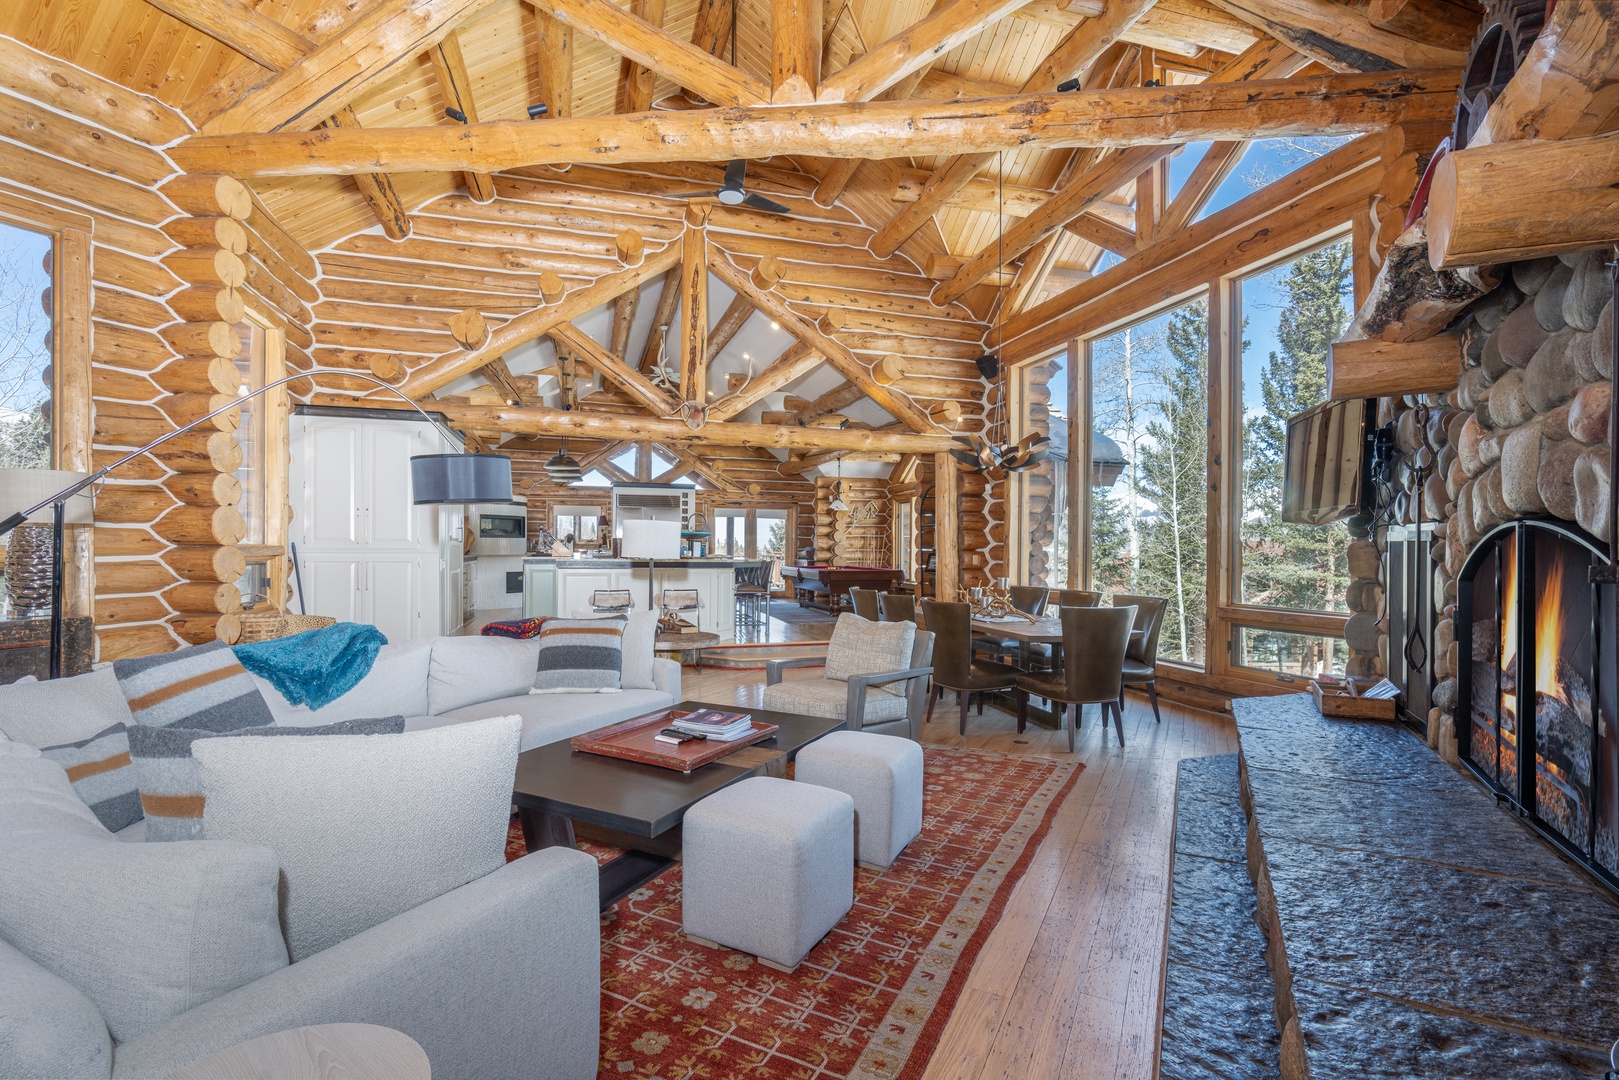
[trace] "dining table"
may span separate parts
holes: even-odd
[[[1063,630],[1060,618],[1043,617],[1031,620],[1020,615],[992,618],[974,615],[971,620],[971,629],[974,636],[994,638],[1003,641],[1015,641],[1021,645],[1044,644],[1051,646],[1050,661],[1052,670],[1060,670],[1062,659]],[[1048,727],[1059,728],[1060,722],[1047,711],[1034,707],[1029,710],[1029,717]],[[1136,642],[1143,636],[1145,630],[1131,629],[1131,641]],[[1020,662],[1013,666],[1026,666],[1029,653],[1020,649]]]

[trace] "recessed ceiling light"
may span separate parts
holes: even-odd
[[[771,329],[776,331],[780,330],[779,322],[773,321],[771,323]]]

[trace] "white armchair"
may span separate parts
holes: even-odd
[[[824,660],[814,657],[766,661],[767,682],[761,705],[770,710],[847,720],[848,729],[900,736],[920,741],[932,660],[933,634],[916,628],[914,623],[872,623],[847,613],[839,618]],[[826,669],[821,679],[782,680],[785,670],[823,664]]]

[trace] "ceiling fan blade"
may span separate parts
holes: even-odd
[[[784,215],[790,214],[789,208],[757,194],[749,192],[742,201],[742,205],[766,212]]]
[[[741,190],[745,181],[746,165],[746,159],[739,158],[730,160],[725,169],[723,187]]]
[[[677,193],[662,196],[667,198],[680,199],[717,198],[717,192],[711,191],[699,192]]]

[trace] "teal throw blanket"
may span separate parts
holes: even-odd
[[[380,647],[387,643],[385,636],[373,626],[341,621],[332,626],[267,641],[235,646],[236,656],[247,670],[268,680],[292,705],[305,704],[311,709],[320,709],[355,687],[370,671]]]

